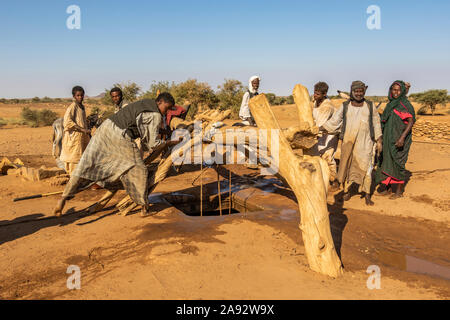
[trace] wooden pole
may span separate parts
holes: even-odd
[[[231,215],[232,207],[232,193],[231,186],[232,188],[231,177],[231,170],[229,170],[229,215]]]
[[[201,141],[201,166],[200,181],[201,185],[200,186],[200,212],[201,218],[203,215],[203,141]]]
[[[220,216],[222,216],[222,207],[221,194],[220,177],[218,168],[218,164],[216,168],[217,174],[218,191],[219,200],[219,204]]]

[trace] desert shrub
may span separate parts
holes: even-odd
[[[7,121],[5,119],[1,118],[0,119],[0,127],[1,127],[7,124]]]
[[[411,98],[416,102],[421,104],[423,109],[424,107],[426,110],[430,109],[433,116],[437,105],[442,104],[440,105],[445,105],[449,99],[448,96],[447,90],[429,90],[422,93],[419,93],[410,95],[410,99]]]
[[[218,86],[217,98],[218,100],[220,110],[226,110],[231,109],[233,118],[238,118],[239,111],[244,93],[245,93],[245,89],[241,82],[237,80],[229,79],[230,80],[225,79],[225,81],[222,85]]]
[[[42,102],[41,101],[39,97],[35,97],[31,99],[31,102],[36,103]]]
[[[294,99],[293,95],[291,95],[287,97],[286,104],[294,104],[295,102],[294,103]]]
[[[135,83],[133,82],[129,82],[125,83],[117,83],[113,85],[110,89],[105,89],[105,94],[101,101],[104,104],[109,105],[113,104],[110,95],[110,90],[114,87],[119,87],[122,91],[123,95],[123,99],[129,102],[133,102],[137,100],[140,90],[141,92],[141,87]]]
[[[47,96],[46,96],[44,97],[41,99],[40,98],[40,102],[45,103],[51,103],[55,101],[51,98]]]
[[[292,95],[288,96],[276,96],[276,95],[272,93],[268,93],[266,94],[265,94],[269,102],[269,104],[274,105],[279,105],[294,104],[294,99]]]
[[[182,105],[189,103],[191,106],[187,116],[188,119],[192,119],[197,112],[200,106],[214,108],[217,106],[218,100],[214,92],[207,83],[201,83],[194,79],[189,79],[187,81],[177,84],[166,81],[154,82],[150,85],[150,88],[139,99],[143,99],[147,98],[152,99],[156,99],[158,91],[161,93],[164,92],[168,92],[172,94],[177,104]]]
[[[186,81],[178,84],[173,85],[170,91],[179,105],[188,102],[193,106],[198,108],[200,106],[206,106],[210,108],[216,108],[217,106],[218,100],[214,92],[208,84],[199,82],[195,79],[190,79]]]
[[[56,113],[53,111],[48,109],[44,109],[38,112],[38,116],[39,126],[49,126],[53,124],[53,123],[58,117],[57,113]]]
[[[34,126],[34,125],[38,126],[38,118],[39,118],[37,110],[32,110],[28,107],[24,107],[22,110],[21,115],[22,118],[31,125]]]
[[[276,95],[272,93],[266,93],[265,95],[270,105],[274,105],[276,100]]]
[[[3,98],[1,100],[0,98],[0,103],[6,104],[7,103],[7,99]]]
[[[50,110],[46,109],[40,110],[41,111],[36,110],[32,110],[28,107],[24,107],[22,110],[21,115],[22,119],[28,124],[33,127],[48,126],[52,125],[52,124],[58,117],[58,115],[54,112]]]
[[[175,85],[172,81],[172,85],[167,81],[158,81],[160,82],[153,81],[149,89],[139,98],[144,99],[156,99],[157,97],[157,93],[167,92],[172,93],[172,89]]]

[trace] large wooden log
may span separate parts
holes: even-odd
[[[299,84],[294,87],[293,94],[294,100],[298,110],[299,120],[300,125],[305,122],[309,124],[310,128],[315,128],[315,123],[312,112],[312,103],[309,96],[308,90],[302,85]]]
[[[335,249],[331,233],[327,205],[327,189],[329,174],[328,167],[324,160],[319,157],[304,156],[300,158],[295,155],[288,141],[283,134],[266,97],[262,94],[250,100],[249,107],[259,129],[279,129],[279,173],[287,182],[297,197],[301,218],[300,227],[310,268],[315,271],[333,277],[337,277],[343,273],[342,265]],[[307,122],[314,128],[307,89],[299,85],[294,91],[302,122]],[[273,148],[269,143],[269,149]]]

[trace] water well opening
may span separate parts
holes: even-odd
[[[199,198],[191,195],[177,196],[170,196],[165,197],[168,202],[175,207],[184,214],[188,216],[195,217],[200,217],[223,216],[237,214],[247,211],[235,201],[230,201],[228,196],[222,195],[221,206],[219,202],[218,196],[217,194],[212,197],[203,201],[201,207]]]

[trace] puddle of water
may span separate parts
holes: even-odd
[[[431,262],[426,260],[417,258],[412,256],[406,255],[399,253],[384,250],[379,252],[379,256],[380,260],[384,263],[398,268],[405,271],[420,274],[424,274],[438,277],[450,280],[450,268],[437,264]]]

